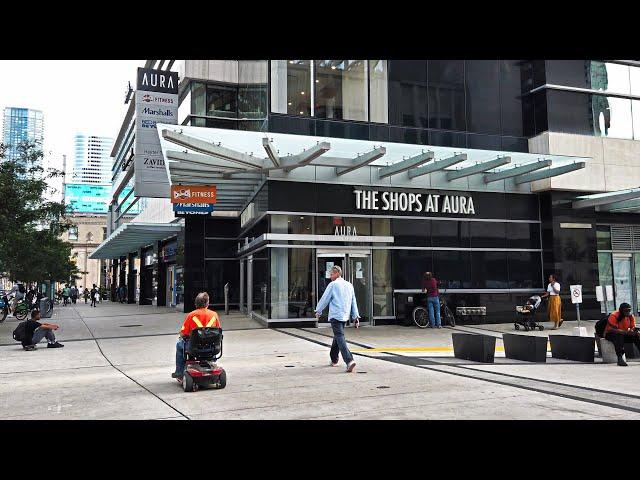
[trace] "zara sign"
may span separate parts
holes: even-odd
[[[355,200],[357,210],[372,210],[376,211],[429,213],[472,215],[476,214],[472,195],[464,195],[436,194],[390,191],[366,190],[354,189]]]

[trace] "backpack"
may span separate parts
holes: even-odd
[[[13,337],[15,341],[21,342],[25,340],[26,334],[26,325],[27,323],[28,322],[24,321],[18,324],[18,325],[13,332]]]
[[[606,326],[608,322],[609,314],[603,314],[600,319],[596,323],[594,328],[595,330],[596,335],[600,337],[604,337],[604,333]]]
[[[21,293],[25,293],[26,291],[24,284],[19,284],[18,287],[18,291]]]

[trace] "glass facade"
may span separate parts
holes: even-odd
[[[600,95],[554,90],[548,90],[546,94],[547,100],[548,130],[553,131],[585,135],[602,136],[625,139],[633,139],[632,103],[630,99]]]
[[[3,117],[3,130],[2,143],[8,146],[5,154],[5,158],[11,160],[17,159],[20,156],[19,145],[24,142],[36,142],[42,149],[42,145],[44,134],[44,119],[41,111],[24,108],[5,107]]]
[[[497,150],[528,151],[523,113],[528,106],[522,99],[522,77],[523,62],[518,60],[314,60],[271,60],[271,113],[269,124],[269,131],[334,137]],[[313,89],[313,103],[309,93]]]
[[[315,78],[314,82],[315,94],[315,116],[319,118],[368,121],[368,114],[366,72],[366,62],[362,60],[318,60],[314,61],[315,69]]]

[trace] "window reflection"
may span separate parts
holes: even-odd
[[[617,138],[625,138],[629,139],[633,138],[632,126],[631,101],[627,99],[614,97],[607,97],[599,95],[591,95],[591,103],[593,119],[593,133],[597,136],[605,136]]]
[[[367,90],[365,80],[365,68],[366,62],[362,60],[315,60],[315,116],[322,118],[357,120],[364,121],[368,120],[367,103]]]
[[[311,116],[311,97],[310,93],[311,83],[311,60],[273,60],[271,63],[271,111],[278,113],[284,113],[292,115],[300,115]]]
[[[369,60],[370,103],[370,121],[380,123],[388,123],[388,69],[386,60]]]
[[[630,93],[629,73],[629,67],[624,65],[619,64],[607,63],[599,61],[587,61],[587,65],[589,84],[591,89],[598,90],[605,92],[628,94]]]

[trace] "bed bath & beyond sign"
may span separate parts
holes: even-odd
[[[441,213],[471,215],[476,215],[472,196],[454,195],[426,194],[389,191],[367,190],[359,190],[355,189],[354,192],[356,199],[356,209],[361,210],[394,211],[410,212]]]

